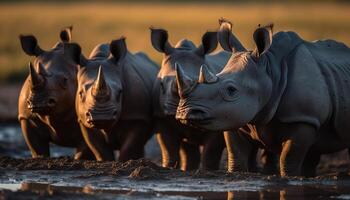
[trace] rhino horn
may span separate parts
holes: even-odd
[[[184,73],[182,67],[177,63],[175,63],[176,77],[176,82],[178,86],[178,91],[180,96],[182,97],[189,92],[190,92],[193,87],[195,83],[193,80]]]
[[[30,61],[29,63],[30,79],[33,87],[35,87],[41,85],[43,82],[43,78],[36,72],[34,67],[32,63]]]
[[[198,83],[213,83],[217,82],[218,78],[215,74],[210,71],[208,67],[204,64],[203,64],[200,69],[199,78]]]
[[[98,71],[98,75],[94,83],[93,89],[92,91],[94,96],[104,96],[108,95],[109,91],[107,84],[105,80],[102,66],[100,66]]]

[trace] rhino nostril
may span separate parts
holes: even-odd
[[[90,112],[86,112],[85,114],[87,118],[91,118],[91,113]]]
[[[196,119],[203,118],[206,116],[206,112],[202,110],[198,109],[192,109],[188,111],[187,116],[190,118]]]
[[[28,107],[32,107],[32,102],[29,100],[27,100]]]

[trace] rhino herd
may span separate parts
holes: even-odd
[[[264,162],[263,171],[267,173],[278,173],[282,176],[313,176],[321,155],[350,148],[350,123],[346,120],[350,119],[350,49],[342,43],[331,40],[309,42],[302,39],[294,32],[280,32],[273,34],[273,25],[259,26],[252,35],[256,48],[252,51],[245,48],[232,32],[232,24],[224,19],[220,19],[218,32],[205,32],[199,46],[184,38],[174,46],[168,40],[169,36],[167,30],[150,28],[150,39],[153,47],[164,56],[160,67],[143,52],[133,53],[129,52],[124,37],[96,46],[88,58],[84,56],[79,45],[72,42],[72,27],[68,27],[60,32],[60,41],[50,50],[43,50],[33,35],[21,35],[20,40],[23,51],[28,55],[36,58],[29,65],[29,74],[20,92],[18,116],[25,140],[34,158],[50,156],[50,143],[76,148],[74,159],[95,159],[99,161],[115,160],[114,152],[118,151],[118,161],[143,158],[145,143],[155,134],[161,150],[163,166],[185,170],[203,169],[210,170],[218,170],[223,149],[228,149],[228,172],[257,170],[256,158],[259,148],[263,151],[262,158]],[[214,53],[218,44],[225,50]]]

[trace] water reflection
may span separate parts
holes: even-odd
[[[104,194],[129,195],[133,195],[136,193],[139,195],[148,195],[152,194],[158,196],[163,195],[164,199],[177,196],[188,197],[198,199],[210,199],[237,200],[235,199],[244,200],[256,199],[263,200],[278,199],[282,200],[295,199],[336,199],[350,199],[350,187],[341,186],[313,185],[304,186],[300,185],[295,186],[289,185],[281,187],[279,186],[270,186],[267,188],[260,191],[236,191],[222,192],[200,191],[153,191],[143,192],[133,191],[130,189],[119,190],[113,189],[100,189],[88,185],[84,187],[72,186],[60,186],[44,183],[25,182],[21,184],[0,184],[0,189],[7,189],[34,192],[40,194],[47,193],[51,194],[60,193],[86,194],[103,196]]]

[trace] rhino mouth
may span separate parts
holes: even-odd
[[[174,117],[176,114],[176,108],[174,109],[164,109],[163,111],[164,115],[169,116],[170,116]]]
[[[27,107],[31,112],[41,114],[48,114],[52,112],[56,105],[57,101],[56,99],[52,97],[46,98],[38,98],[40,97],[34,98],[33,97],[27,99]]]
[[[90,111],[86,112],[86,122],[90,128],[95,128],[110,127],[114,125],[114,124],[117,120],[118,113],[116,109],[110,109],[112,110],[104,111],[105,112],[97,111]]]
[[[28,104],[28,108],[32,113],[45,114],[50,114],[52,111],[52,107],[45,104]]]
[[[89,125],[89,127],[94,128],[100,129],[113,126],[115,122],[115,120],[107,119],[105,120],[99,120],[91,121],[87,121]]]
[[[208,124],[209,124],[212,119],[207,112],[202,109],[184,109],[182,110],[178,109],[176,115],[176,119],[178,120],[182,123],[186,125],[192,126],[196,127],[201,126]]]
[[[168,102],[164,103],[163,104],[163,111],[164,115],[169,116],[175,116],[177,111],[177,106],[179,105],[174,103]]]
[[[212,119],[210,118],[206,118],[204,119],[179,119],[179,121],[183,124],[195,127],[197,127],[205,125],[210,124],[210,123]]]

